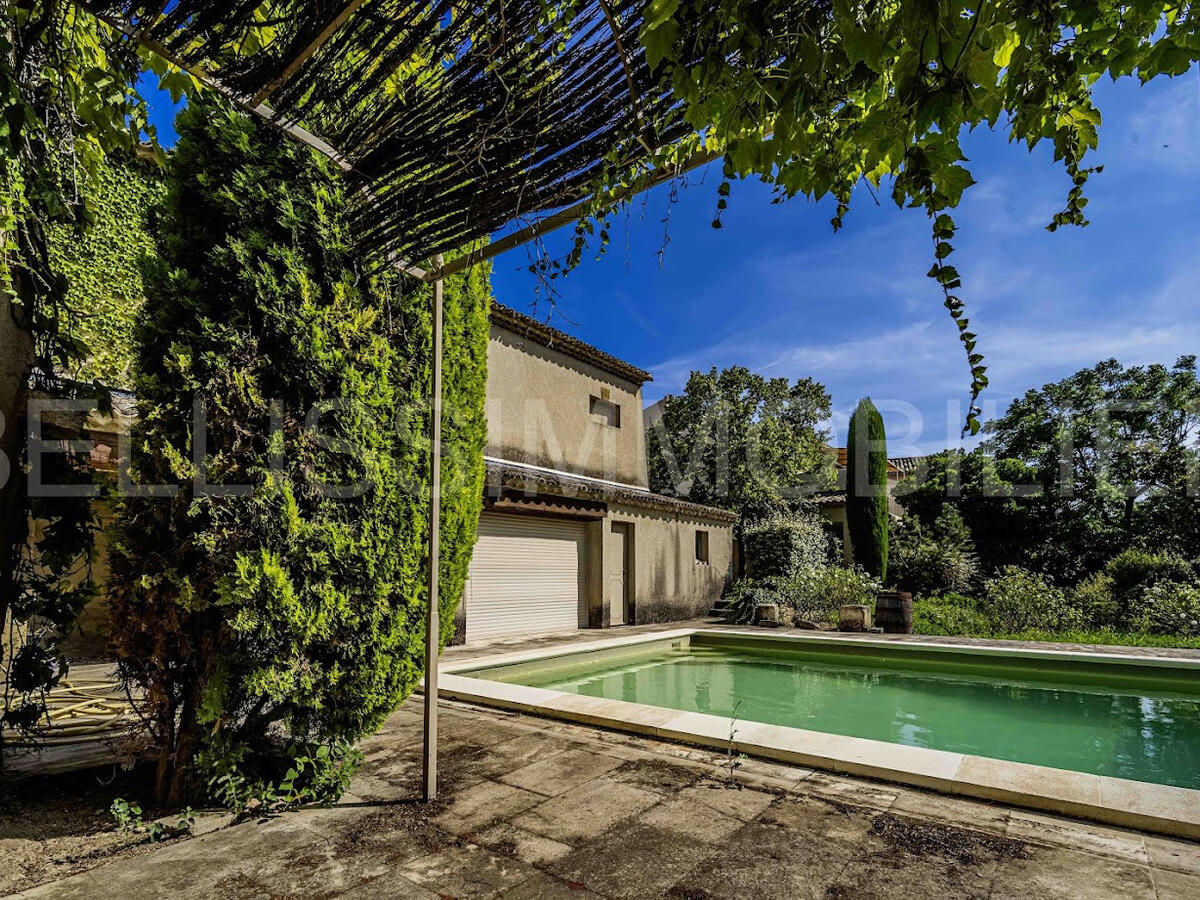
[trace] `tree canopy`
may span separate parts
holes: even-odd
[[[1112,358],[1064,379],[1027,392],[1011,404],[1003,416],[987,423],[988,447],[997,457],[1020,459],[1035,467],[1043,487],[1079,505],[1096,507],[1106,528],[1131,536],[1138,502],[1181,491],[1198,460],[1196,440],[1200,432],[1200,393],[1195,356],[1183,356],[1172,365],[1124,366]]]
[[[974,181],[960,142],[963,132],[980,126],[1005,130],[1011,141],[1031,148],[1048,141],[1066,176],[1063,208],[1046,223],[1048,228],[1086,224],[1086,182],[1100,168],[1087,165],[1087,154],[1097,147],[1101,116],[1091,97],[1098,78],[1134,76],[1142,80],[1183,74],[1200,56],[1200,14],[1191,3],[1166,0],[1135,5],[1104,0],[1062,0],[1034,5],[1024,0],[898,0],[839,0],[797,3],[792,0],[649,0],[639,36],[662,89],[672,91],[693,134],[660,153],[652,166],[689,158],[701,147],[724,156],[725,181],[719,186],[714,225],[718,227],[735,179],[759,178],[773,185],[779,197],[835,198],[834,229],[842,226],[856,186],[889,187],[896,205],[922,208],[930,219],[933,239],[931,275],[956,323],[970,363],[972,403],[966,424],[973,434],[981,425],[975,400],[989,381],[966,315],[959,272],[948,261],[956,228],[951,212]],[[641,167],[619,169],[609,184],[626,183]]]
[[[723,370],[692,373],[682,394],[664,397],[661,418],[648,429],[647,442],[649,476],[652,490],[735,511],[747,524],[802,503],[813,494],[833,484],[833,460],[828,448],[828,433],[820,426],[830,415],[831,399],[823,385],[807,377],[792,383],[784,378],[766,378],[737,365]]]
[[[1070,581],[1097,570],[1109,559],[1129,547],[1174,551],[1193,558],[1200,546],[1200,499],[1200,391],[1195,356],[1184,356],[1171,365],[1123,366],[1113,358],[1023,394],[998,418],[987,423],[985,444],[970,453],[949,451],[927,459],[924,472],[900,488],[905,509],[930,524],[947,502],[958,507],[977,545],[981,563],[989,570],[1005,565],[1028,565]]]
[[[607,218],[635,191],[705,159],[723,158],[726,179],[717,190],[715,226],[736,178],[760,178],[774,185],[781,199],[798,195],[835,198],[834,228],[842,226],[857,184],[889,189],[896,204],[921,208],[932,221],[932,277],[958,329],[970,363],[972,400],[987,384],[986,368],[967,320],[958,271],[948,262],[956,229],[951,212],[973,179],[959,140],[966,129],[997,128],[1028,148],[1047,141],[1065,173],[1064,203],[1046,227],[1086,223],[1088,153],[1097,146],[1100,117],[1091,93],[1099,77],[1182,75],[1200,56],[1197,15],[1189,1],[1157,0],[1133,6],[1108,0],[1067,0],[1033,5],[1025,0],[825,0],[799,3],[788,0],[492,0],[444,14],[442,7],[353,5],[347,10],[295,0],[232,5],[211,0],[181,0],[168,8],[141,0],[124,0],[104,7],[191,65],[210,67],[245,98],[269,96],[277,110],[322,132],[350,162],[351,176],[367,183],[360,222],[380,250],[420,256],[486,236],[508,221],[584,199],[588,209],[565,260],[541,260],[542,269],[577,265],[592,234],[608,242]],[[977,431],[979,408],[971,402],[966,425]]]

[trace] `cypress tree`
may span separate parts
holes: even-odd
[[[350,203],[340,174],[323,158],[224,106],[196,100],[177,119],[179,142],[167,169],[168,191],[157,232],[157,253],[146,265],[146,304],[141,317],[134,378],[141,414],[132,440],[134,483],[170,486],[170,495],[130,497],[120,511],[112,562],[113,635],[122,674],[143,702],[159,762],[158,789],[164,802],[181,803],[205,791],[235,808],[255,797],[297,802],[336,797],[354,766],[353,742],[377,729],[422,676],[425,616],[431,326],[429,286],[409,283],[361,253],[348,226]],[[468,567],[482,500],[488,292],[486,271],[478,268],[446,280],[441,586],[442,642],[449,638]],[[207,464],[196,465],[197,442],[207,442]],[[207,427],[197,427],[196,408],[207,413]]]
[[[887,488],[887,455],[883,418],[869,398],[862,398],[850,419],[847,446],[846,477],[846,513],[854,561],[883,582],[886,577],[888,553],[889,519]]]

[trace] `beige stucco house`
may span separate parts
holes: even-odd
[[[843,447],[833,448],[836,455],[836,467],[837,489],[833,491],[817,495],[815,500],[823,515],[840,530],[843,559],[846,564],[851,564],[853,560],[846,510],[847,449]],[[905,510],[895,498],[895,488],[902,481],[916,474],[926,457],[896,457],[887,459],[887,484],[886,488],[889,511],[894,518],[902,518]]]
[[[488,354],[486,480],[484,504],[468,582],[457,614],[456,643],[515,635],[702,617],[721,595],[731,572],[733,513],[654,494],[648,490],[645,433],[642,424],[642,386],[650,374],[518,312],[494,305]],[[132,396],[121,396],[116,417],[92,416],[82,429],[93,443],[91,464],[99,470],[116,471],[118,435],[128,429],[134,407]],[[102,655],[107,642],[107,606],[101,598],[87,607],[69,649],[76,656]],[[72,439],[80,427],[63,421],[50,428],[47,436]],[[93,574],[102,583],[107,574],[102,562]],[[97,510],[107,522],[110,510],[102,504]]]
[[[642,411],[642,387],[651,374],[518,312],[496,304],[493,308],[488,356],[486,482],[485,501],[469,577],[457,618],[456,640],[469,642],[513,635],[684,619],[704,615],[720,596],[731,574],[733,513],[651,493],[649,489]]]

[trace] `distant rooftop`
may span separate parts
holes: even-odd
[[[888,458],[888,472],[894,472],[902,476],[908,476],[914,474],[926,457],[920,456],[911,456],[907,457],[900,457]],[[843,447],[833,448],[837,455],[836,464],[839,468],[845,468],[847,464],[847,449]]]

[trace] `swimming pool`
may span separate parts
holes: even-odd
[[[1200,840],[1200,659],[1116,651],[1047,649],[1013,644],[965,644],[732,628],[684,628],[456,660],[453,653],[438,666],[443,697],[573,722],[768,759],[802,767],[861,776]]]
[[[1200,684],[1196,670],[1074,658],[1000,657],[945,650],[852,645],[795,645],[721,633],[701,633],[680,639],[516,663],[466,672],[470,677],[681,711],[709,714],[737,722],[755,722],[1193,789],[1200,788]]]

